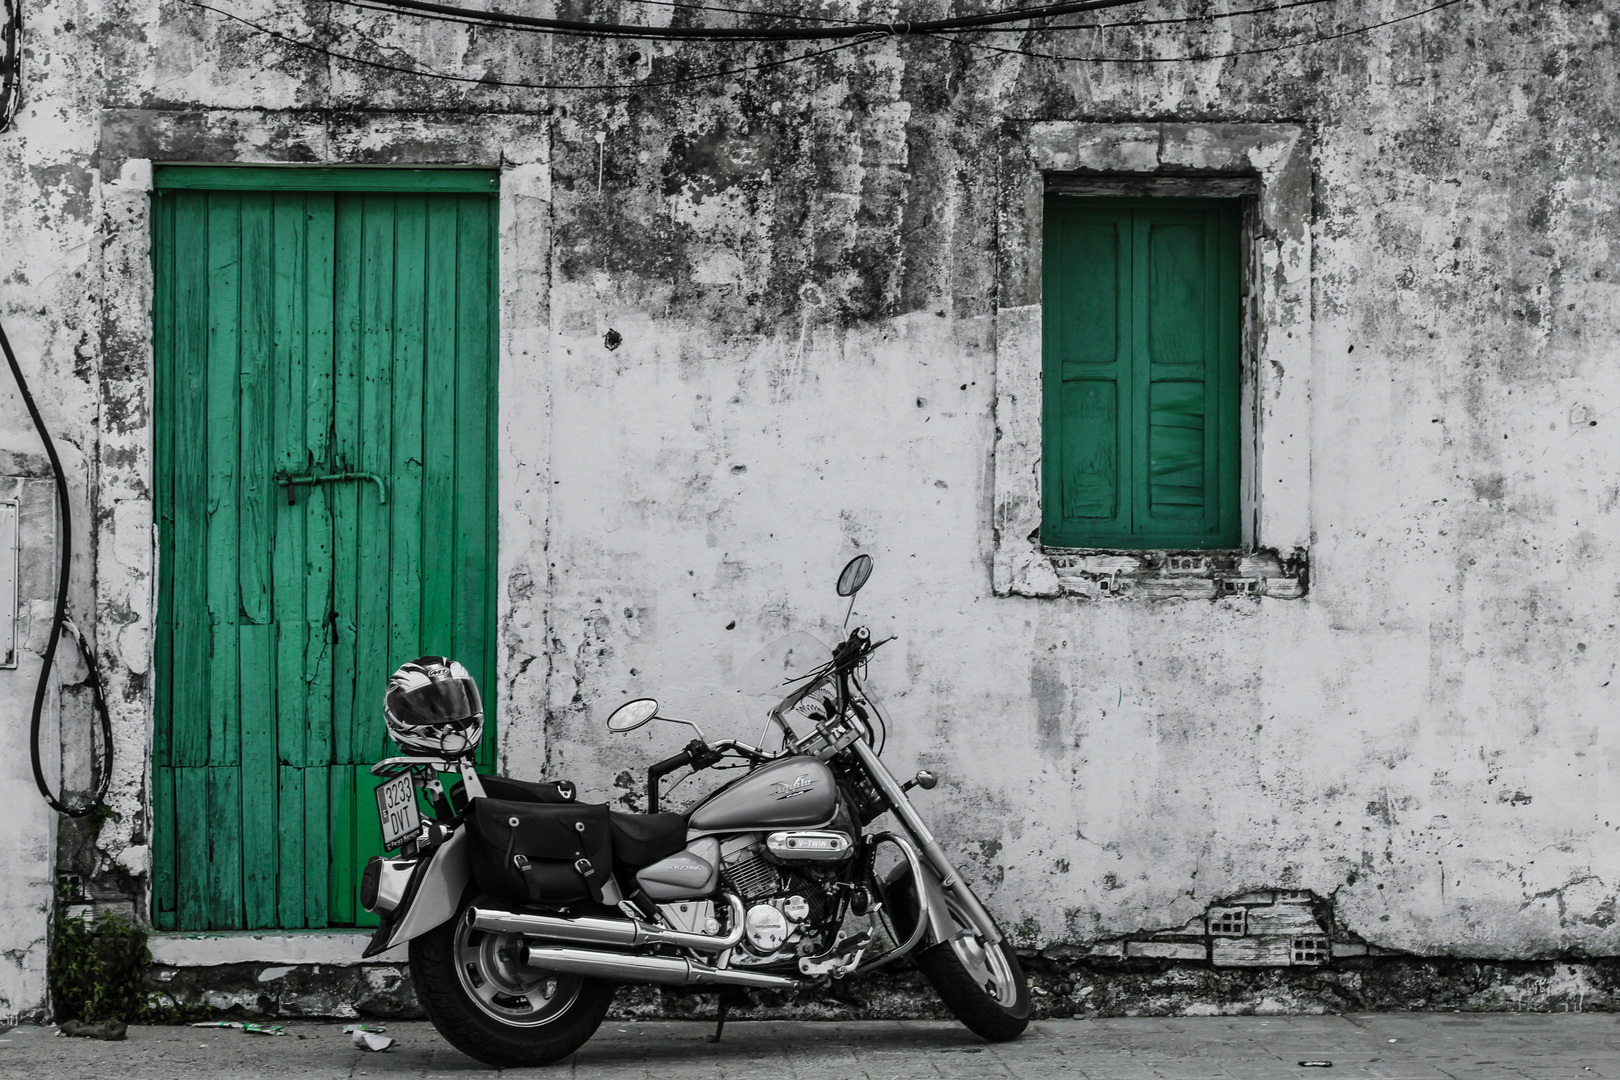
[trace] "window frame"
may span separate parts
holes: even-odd
[[[999,145],[995,361],[996,365],[992,585],[996,596],[1212,597],[1232,594],[1300,597],[1307,590],[1310,534],[1311,179],[1307,133],[1300,124],[1156,124],[1021,120],[1004,124]],[[1240,362],[1240,503],[1242,541],[1240,547],[1209,550],[1056,547],[1042,544],[1043,213],[1047,192],[1097,196],[1246,197],[1242,236]]]

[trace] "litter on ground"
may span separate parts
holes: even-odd
[[[89,1024],[76,1020],[68,1020],[58,1024],[58,1035],[88,1038],[109,1041],[117,1041],[125,1039],[128,1026],[122,1021],[110,1020]]]
[[[395,1040],[391,1037],[364,1030],[355,1030],[352,1034],[354,1045],[359,1048],[370,1051],[384,1051],[394,1044]]]

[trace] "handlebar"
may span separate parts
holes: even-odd
[[[717,764],[729,750],[756,761],[767,761],[776,756],[756,747],[732,739],[720,740],[711,746],[700,739],[694,739],[680,752],[648,767],[648,813],[659,812],[659,781],[668,774],[689,765],[695,770],[705,769]]]
[[[669,773],[693,763],[694,759],[691,749],[687,749],[648,767],[648,813],[657,813],[659,809],[659,780]]]
[[[718,751],[734,751],[741,755],[756,761],[766,761],[771,760],[778,755],[767,752],[757,747],[731,739],[724,739],[713,744],[713,748]]]

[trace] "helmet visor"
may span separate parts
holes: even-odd
[[[401,723],[426,726],[452,725],[463,726],[482,715],[483,709],[477,686],[471,678],[450,678],[437,680],[414,689],[391,687],[387,695],[387,708]]]

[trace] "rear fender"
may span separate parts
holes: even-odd
[[[362,957],[368,958],[409,941],[445,923],[455,915],[472,876],[469,855],[469,830],[464,826],[455,831],[446,842],[432,849],[417,867],[398,908],[386,915]]]

